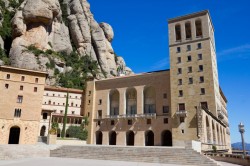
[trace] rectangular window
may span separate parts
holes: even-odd
[[[7,74],[6,77],[6,79],[10,79],[10,74]]]
[[[89,91],[89,97],[91,95],[91,91]]]
[[[197,49],[201,49],[202,48],[202,44],[200,43],[197,44]]]
[[[23,91],[23,86],[20,86],[20,90]]]
[[[180,117],[180,123],[184,123],[185,119],[184,117]]]
[[[9,84],[5,84],[5,88],[8,89],[9,88]]]
[[[100,126],[101,125],[101,121],[98,121],[97,124],[97,126]]]
[[[183,90],[179,90],[179,97],[183,97]]]
[[[164,99],[168,98],[167,97],[167,93],[164,93],[163,96]]]
[[[192,61],[192,58],[190,54],[187,58],[188,63],[189,62]]]
[[[17,118],[21,117],[21,109],[15,109],[14,116],[15,117],[19,117]]]
[[[200,78],[200,83],[204,83],[204,77],[202,75]]]
[[[193,84],[193,78],[189,78],[189,84]]]
[[[201,88],[201,95],[204,95],[205,93],[205,88]]]
[[[99,105],[103,104],[102,103],[102,99],[99,99]]]
[[[60,110],[60,114],[63,114],[63,110]]]
[[[178,57],[177,59],[177,63],[181,63],[181,57]]]
[[[75,111],[72,111],[72,115],[76,114],[75,113]]]
[[[201,102],[201,108],[207,110],[208,109],[208,105],[207,102]]]
[[[17,99],[17,103],[22,103],[23,101],[23,96],[18,95]]]
[[[47,113],[43,113],[43,119],[46,120],[48,115]]]
[[[203,71],[203,65],[199,65],[199,70],[200,72]]]
[[[163,120],[164,124],[168,124],[168,118],[164,118]]]
[[[178,68],[178,74],[182,74],[182,69],[180,68]]]
[[[21,81],[24,81],[25,79],[25,77],[23,76],[21,76]]]
[[[147,124],[151,124],[151,119],[147,119]]]
[[[203,58],[202,59],[202,54],[198,54],[198,60],[202,60]]]
[[[188,67],[188,73],[192,73],[192,67]]]
[[[168,114],[169,112],[169,106],[163,106],[163,112],[164,114]]]
[[[191,51],[191,45],[187,45],[187,51]]]
[[[184,103],[180,103],[179,106],[179,111],[185,111],[185,104]]]
[[[89,104],[92,102],[89,100],[88,103]]]
[[[40,79],[36,78],[35,79],[35,83],[38,83],[38,80]]]
[[[34,87],[34,92],[37,92],[38,88],[37,90],[37,87]]]
[[[97,116],[98,119],[102,119],[102,110],[98,110],[98,116],[97,114],[98,118]]]
[[[177,53],[180,53],[181,51],[181,47],[177,47]]]
[[[128,120],[128,125],[132,125],[132,120]]]
[[[178,85],[182,85],[182,79],[179,79],[178,81]]]
[[[115,121],[113,120],[111,120],[111,124],[112,126],[115,125]]]

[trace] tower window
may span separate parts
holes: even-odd
[[[168,124],[168,118],[164,118],[163,120],[164,124]]]
[[[182,79],[179,79],[178,81],[178,85],[182,85]]]
[[[128,125],[132,125],[132,120],[128,120]]]
[[[189,78],[189,84],[193,84],[193,78]]]
[[[164,93],[163,96],[164,99],[168,98],[167,97],[167,93]]]
[[[204,77],[202,75],[200,78],[200,83],[203,83],[204,81]]]
[[[175,26],[175,29],[176,41],[180,41],[181,39],[181,26],[179,24]]]
[[[202,48],[202,44],[200,43],[197,44],[197,49],[201,49]]]
[[[208,105],[207,102],[201,102],[201,108],[207,110],[208,109]]]
[[[191,39],[191,33],[192,35],[191,30],[191,23],[190,22],[186,22],[185,25],[186,39]]]
[[[201,88],[201,95],[204,95],[205,93],[205,88]]]
[[[115,122],[114,120],[111,120],[111,124],[112,126],[116,123]]]
[[[99,99],[99,105],[103,104],[102,103],[102,99]]]
[[[7,74],[6,77],[6,79],[10,79],[10,74]]]
[[[5,84],[5,88],[8,89],[9,88],[9,84]]]
[[[183,97],[183,90],[179,90],[179,97]]]
[[[187,51],[191,51],[191,45],[187,45]]]
[[[20,86],[20,90],[23,91],[23,86]]]
[[[163,112],[164,114],[168,114],[169,112],[169,106],[163,106]]]
[[[21,81],[24,81],[25,79],[25,77],[23,76],[21,76]]]
[[[43,119],[46,120],[48,115],[47,113],[43,113]]]
[[[192,61],[192,57],[189,55],[187,58],[188,63],[189,62]]]
[[[14,117],[21,117],[21,109],[15,109]]]
[[[181,51],[181,47],[177,47],[177,53],[180,53]]]
[[[178,68],[178,74],[182,74],[182,69],[180,68]]]
[[[17,99],[17,103],[22,103],[23,101],[23,96],[19,95],[18,95]]]
[[[35,83],[38,83],[38,80],[40,79],[36,78],[35,79]]]
[[[181,57],[178,57],[177,59],[177,63],[181,63]]]
[[[188,67],[188,73],[192,73],[192,67]]]
[[[201,20],[197,20],[195,21],[196,31],[196,37],[202,37],[203,33],[202,32],[202,24]]]
[[[203,59],[202,54],[198,54],[198,60],[202,60]]]
[[[34,92],[37,92],[38,88],[36,87],[34,87]]]
[[[185,104],[184,103],[181,103],[178,105],[179,111],[185,111]]]
[[[203,71],[203,65],[199,65],[199,70],[200,72]]]
[[[151,124],[151,119],[147,119],[147,124]]]

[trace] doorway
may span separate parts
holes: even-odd
[[[15,126],[11,128],[10,131],[8,144],[19,144],[20,130],[20,128],[16,126]]]

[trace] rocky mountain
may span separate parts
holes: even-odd
[[[123,58],[116,55],[111,44],[114,37],[114,32],[111,26],[106,23],[99,23],[95,20],[93,15],[90,10],[90,4],[85,0],[0,0],[1,5],[0,20],[0,26],[3,32],[11,29],[11,35],[4,35],[5,32],[0,33],[0,43],[3,50],[4,48],[7,56],[0,56],[0,65],[8,62],[2,58],[7,58],[10,65],[16,67],[44,71],[49,71],[49,77],[48,84],[57,84],[58,77],[55,75],[64,74],[73,70],[75,65],[71,66],[67,63],[72,57],[72,52],[77,53],[79,61],[83,60],[82,57],[91,57],[89,61],[95,61],[97,65],[98,74],[94,76],[99,79],[116,76],[122,73],[126,75],[132,74],[131,69],[127,67]],[[94,75],[90,71],[88,75]],[[79,74],[82,75],[81,71]]]
[[[232,146],[233,149],[239,150],[243,150],[242,145],[242,143],[240,142],[236,142],[238,143],[233,143]],[[250,144],[249,143],[245,143],[245,147],[247,151],[250,151]]]

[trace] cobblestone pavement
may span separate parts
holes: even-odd
[[[12,160],[6,161],[0,161],[0,166],[46,166],[77,166],[81,165],[88,166],[178,166],[180,165],[170,164],[150,163],[129,162],[120,161],[100,160],[77,159],[60,158],[33,158],[29,159]],[[231,164],[222,162],[219,162],[223,165],[221,166],[239,166],[237,165]]]

